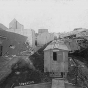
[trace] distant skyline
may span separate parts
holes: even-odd
[[[24,28],[27,29],[34,29],[37,33],[38,29],[48,29],[50,33],[51,32],[68,32],[74,30],[74,28],[87,28],[88,30],[88,0],[0,0],[0,23],[4,24],[5,26],[9,28],[9,24],[14,18],[19,22],[24,25]]]

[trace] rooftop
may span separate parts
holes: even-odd
[[[64,42],[64,41],[59,40],[55,40],[51,42],[44,50],[57,49],[70,51],[70,49]]]

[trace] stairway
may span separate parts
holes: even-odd
[[[50,88],[80,88],[82,87],[78,87],[73,85],[66,80],[65,80],[62,78],[55,78],[53,79],[52,80],[52,87]]]

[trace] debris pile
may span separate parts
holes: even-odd
[[[52,43],[50,42],[47,44],[46,44],[37,51],[35,53],[30,50],[31,51],[24,51],[20,52],[21,56],[15,56],[10,59],[9,60],[5,67],[4,66],[4,69],[2,65],[2,71],[0,67],[0,75],[1,77],[1,73],[5,71],[4,70],[6,70],[4,75],[4,72],[1,80],[0,83],[0,88],[14,88],[16,86],[21,86],[33,84],[45,82],[50,82],[51,80],[48,75],[47,76],[44,72],[44,54],[43,50],[46,48],[49,43]],[[88,40],[83,38],[73,38],[72,35],[70,39],[64,39],[65,43],[71,48],[72,52],[71,53],[70,51],[68,56],[72,58],[76,57],[75,60],[78,60],[88,64],[88,59],[87,61],[88,53]],[[81,78],[85,77],[84,76],[82,77],[79,76],[82,76],[82,75],[78,75],[78,71],[78,66],[73,66],[69,65],[70,69],[69,67],[68,79],[72,79],[69,81],[72,82],[74,84],[76,84],[78,81],[77,76],[78,76]],[[9,56],[8,58],[10,58]]]
[[[43,51],[47,46],[48,45],[52,42],[50,40],[50,42],[41,47],[39,50],[29,57],[33,64],[36,69],[42,72],[44,72],[44,51]]]
[[[19,86],[33,84],[45,82],[51,81],[51,79],[46,75],[40,71],[35,68],[32,63],[29,57],[25,56],[20,56],[22,57],[15,57],[11,60],[13,61],[10,61],[9,66],[10,72],[7,76],[3,77],[1,81],[0,82],[0,88],[14,88],[15,86]]]

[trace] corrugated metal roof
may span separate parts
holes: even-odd
[[[54,49],[58,49],[70,51],[70,48],[63,42],[65,41],[55,40],[49,44],[44,50],[45,52],[45,50]]]

